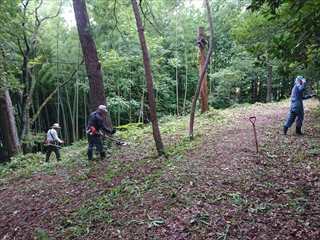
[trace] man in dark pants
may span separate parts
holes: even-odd
[[[60,147],[59,145],[64,143],[58,136],[57,130],[58,130],[61,128],[58,123],[56,123],[48,130],[47,134],[46,145],[46,162],[48,162],[51,154],[53,152],[55,153],[57,161],[60,161],[61,159],[60,151]]]
[[[306,82],[305,78],[302,76],[297,76],[295,80],[295,83],[291,93],[291,101],[289,113],[285,124],[283,128],[283,132],[285,136],[286,135],[289,128],[291,127],[295,120],[296,120],[296,134],[298,135],[302,135],[302,131],[301,129],[303,124],[304,116],[304,111],[303,100],[308,99],[315,96],[315,94],[304,96],[303,91],[304,93]]]
[[[106,133],[113,134],[116,132],[115,129],[111,129],[106,126],[104,120],[106,117],[107,110],[106,106],[102,105],[100,105],[97,110],[91,113],[89,117],[87,129],[88,141],[88,160],[92,160],[93,158],[93,150],[95,146],[97,150],[100,153],[101,159],[105,159],[105,152],[103,148],[103,143],[101,138],[102,136],[101,131],[105,132]]]

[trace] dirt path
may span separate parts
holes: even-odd
[[[151,159],[148,149],[152,148],[152,141],[145,139],[141,144],[130,147],[114,156],[112,162],[101,162],[87,168],[67,169],[59,169],[52,175],[38,173],[27,179],[22,179],[0,187],[0,240],[11,239],[32,239],[36,236],[40,239],[41,231],[56,239],[286,239],[320,239],[320,218],[319,195],[320,159],[319,116],[310,112],[317,104],[311,101],[307,105],[305,137],[297,137],[292,133],[287,137],[281,135],[281,126],[287,113],[287,108],[285,104],[258,105],[226,111],[227,127],[206,122],[200,127],[202,132],[200,145],[184,153],[175,153],[167,159]],[[247,117],[257,115],[257,127],[261,153],[258,157],[255,152],[252,129]],[[164,137],[167,145],[182,138],[185,131]],[[84,213],[78,210],[85,209]]]
[[[94,232],[89,239],[93,239],[102,232],[107,233],[108,239],[267,239],[320,239],[319,224],[320,216],[319,175],[320,177],[319,159],[319,117],[310,113],[316,104],[312,102],[307,104],[306,117],[305,137],[296,137],[292,131],[286,137],[281,134],[282,125],[287,113],[287,105],[266,105],[251,107],[242,112],[236,109],[227,127],[215,127],[211,125],[202,126],[204,130],[203,143],[197,148],[188,152],[184,158],[175,162],[175,169],[169,171],[159,180],[154,188],[149,190],[143,195],[142,200],[136,199],[131,205],[130,212],[119,207],[114,214],[115,218],[124,217],[114,226],[105,226],[101,232]],[[254,115],[258,116],[257,124],[261,153],[257,158],[253,138],[252,127],[247,118]],[[314,153],[310,154],[310,149],[317,149]],[[161,223],[161,225],[153,224],[155,220]]]

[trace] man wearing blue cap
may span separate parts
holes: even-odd
[[[296,134],[301,135],[302,135],[302,131],[301,130],[304,118],[304,113],[303,100],[306,99],[313,97],[315,95],[304,96],[303,93],[305,89],[306,81],[304,77],[302,76],[297,76],[295,80],[295,84],[293,88],[292,87],[291,98],[291,102],[289,114],[285,124],[283,130],[284,135],[286,135],[288,130],[292,125],[295,120],[296,120]]]

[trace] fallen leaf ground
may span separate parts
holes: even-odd
[[[42,164],[38,170],[26,175],[12,173],[3,177],[0,187],[0,240],[11,239],[219,239],[316,239],[320,239],[320,114],[318,101],[307,101],[306,106],[306,117],[303,137],[296,136],[292,130],[287,137],[281,134],[281,127],[286,116],[288,103],[258,104],[220,111],[214,111],[197,118],[196,137],[192,143],[186,137],[186,117],[163,124],[162,132],[167,149],[167,157],[156,158],[149,127],[127,137],[132,144],[115,150],[107,160],[87,163],[84,156],[84,144],[66,151],[63,163],[48,165]],[[248,119],[252,115],[257,116],[257,128],[260,152],[256,155],[252,127]]]

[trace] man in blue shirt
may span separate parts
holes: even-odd
[[[102,105],[100,105],[97,110],[91,113],[88,120],[87,132],[89,145],[88,146],[88,160],[92,160],[93,158],[93,150],[95,146],[97,150],[100,153],[101,159],[105,159],[105,152],[103,148],[103,144],[101,138],[103,133],[101,132],[112,134],[116,133],[115,129],[111,129],[109,128],[105,125],[105,121],[107,110],[106,106]]]
[[[295,120],[296,120],[296,134],[301,135],[302,135],[302,131],[301,130],[304,118],[304,113],[303,100],[306,99],[313,97],[315,95],[308,96],[304,96],[303,93],[305,89],[306,81],[304,77],[302,76],[297,76],[295,80],[295,84],[293,88],[292,87],[291,97],[291,101],[290,110],[285,124],[283,130],[284,135],[286,135],[288,130],[292,125]]]

